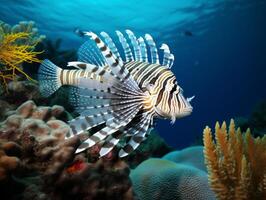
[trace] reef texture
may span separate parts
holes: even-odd
[[[0,95],[0,121],[4,120],[8,117],[10,113],[14,112],[14,108],[15,109],[23,103],[28,100],[33,100],[38,104],[44,104],[48,102],[49,101],[41,96],[39,91],[38,86],[35,82],[27,80],[19,80],[11,81],[7,84],[8,93],[3,94],[5,95]]]
[[[75,155],[76,149],[80,143],[80,138],[74,137],[65,141],[65,136],[69,134],[70,128],[63,120],[67,120],[67,115],[63,107],[59,106],[47,107],[37,107],[33,101],[27,101],[15,110],[9,112],[8,117],[0,125],[0,187],[1,199],[32,199],[41,200],[86,199],[91,200],[97,199],[101,200],[108,199],[114,200],[125,199],[133,199],[133,194],[129,177],[129,169],[126,163],[120,160],[115,155],[111,153],[100,159],[97,156],[100,148],[96,146],[83,154]]]
[[[152,130],[145,141],[141,143],[139,147],[133,152],[128,156],[125,158],[126,162],[130,165],[131,168],[134,168],[142,162],[147,159],[151,157],[157,157],[159,158],[163,156],[173,150],[171,147],[166,144],[166,143],[159,135],[156,131]]]
[[[186,149],[182,151],[172,152],[166,155],[162,159],[156,158],[152,158],[145,161],[139,165],[136,169],[132,170],[130,176],[133,183],[133,187],[138,199],[143,200],[190,200],[210,200],[215,199],[215,195],[209,187],[208,182],[207,173],[197,167],[200,165],[196,162],[204,163],[204,159],[203,155],[199,158],[195,159],[191,159],[196,152],[196,155],[200,155],[203,148],[201,147],[192,147]]]
[[[45,37],[38,35],[38,30],[35,26],[34,22],[31,21],[27,22],[20,22],[19,24],[12,27],[4,22],[0,21],[0,68],[1,66],[0,74],[0,78],[1,84],[7,91],[7,83],[12,80],[15,80],[19,74],[23,75],[29,80],[33,80],[22,68],[22,64],[25,62],[29,63],[36,62],[40,62],[40,60],[36,57],[42,52],[34,51],[35,46]]]
[[[209,179],[209,183],[219,200],[259,200],[266,200],[266,194],[266,135],[262,138],[254,138],[251,134],[249,129],[242,135],[240,129],[235,130],[235,125],[233,120],[231,120],[228,132],[225,121],[221,127],[217,121],[215,128],[215,138],[216,142],[213,141],[211,130],[208,126],[204,131],[204,147],[205,161],[208,169]]]
[[[191,146],[191,147],[183,149],[179,151],[174,151],[169,153],[162,157],[164,159],[172,161],[176,163],[181,164],[192,166],[203,171],[207,172],[206,166],[204,162],[203,146]]]

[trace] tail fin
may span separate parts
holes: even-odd
[[[41,64],[38,73],[38,77],[40,88],[40,90],[41,94],[45,97],[47,97],[51,95],[57,90],[60,88],[61,84],[60,78],[60,74],[62,69],[57,66],[47,59],[45,59]]]

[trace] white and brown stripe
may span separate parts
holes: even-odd
[[[127,30],[126,32],[129,37],[130,44],[127,43],[127,40],[121,32],[116,31],[124,51],[125,62],[123,61],[114,43],[108,34],[104,32],[101,33],[106,44],[93,32],[87,32],[84,34],[91,37],[98,49],[100,56],[96,57],[97,51],[92,52],[88,55],[96,58],[93,64],[79,63],[73,63],[80,70],[62,70],[60,73],[60,79],[61,85],[73,85],[86,87],[80,97],[86,101],[80,103],[79,108],[82,112],[80,117],[70,122],[74,134],[78,134],[93,127],[103,124],[105,126],[89,137],[79,149],[78,152],[92,146],[101,141],[105,141],[101,153],[101,157],[107,153],[119,142],[120,138],[128,134],[132,136],[119,154],[122,158],[138,147],[147,132],[153,121],[153,117],[174,118],[188,107],[192,108],[182,94],[182,90],[178,85],[175,77],[169,68],[173,65],[174,58],[166,44],[161,47],[164,51],[163,63],[161,65],[159,61],[158,51],[152,37],[148,34],[145,35],[145,40],[142,38],[137,39],[131,31]],[[107,102],[100,105],[93,104],[94,106],[87,104],[86,99],[94,99],[93,98]],[[90,96],[90,92],[86,92],[86,88],[91,91],[95,92],[95,96]],[[99,60],[101,61],[101,66],[92,65]],[[149,49],[150,54],[148,57],[145,41]],[[98,86],[95,88],[89,88],[88,84]],[[95,84],[93,80],[102,82],[103,84]],[[139,120],[134,122],[138,115],[141,116]],[[129,45],[133,48],[133,53]],[[84,59],[87,58],[85,54]]]

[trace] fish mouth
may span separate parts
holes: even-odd
[[[177,118],[185,117],[191,114],[193,110],[193,108],[188,102],[189,106],[188,104],[185,108],[184,107],[178,115]]]
[[[187,116],[191,114],[193,110],[193,108],[190,103],[195,97],[195,96],[190,97],[185,99],[182,95],[181,97],[184,101],[185,105],[185,107],[181,108],[179,112],[174,114],[176,118],[182,118]],[[174,118],[174,116],[171,117]]]
[[[182,113],[186,114],[190,114],[193,110],[193,108],[194,107],[191,106],[187,107],[183,109],[182,108]]]
[[[181,112],[190,113],[193,111],[193,108],[190,103],[191,103],[191,101],[195,98],[194,94],[192,97],[186,98],[187,104],[187,106],[181,110],[183,111]]]

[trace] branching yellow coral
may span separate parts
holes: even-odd
[[[24,31],[18,32],[18,27],[13,31],[7,28],[2,23],[0,27],[0,81],[2,81],[3,85],[6,86],[8,81],[13,80],[19,73],[25,76],[28,80],[32,80],[32,78],[22,70],[21,66],[23,62],[31,63],[34,62],[41,62],[36,56],[42,52],[35,52],[34,49],[37,44],[40,40],[32,39],[33,35],[32,28],[33,25],[24,26],[19,27]]]
[[[253,199],[260,200],[266,200],[266,136],[254,139],[251,134],[249,128],[243,136],[240,129],[235,130],[235,125],[233,120],[231,120],[228,132],[224,121],[221,127],[217,121],[215,128],[215,136],[216,144],[212,137],[211,129],[207,126],[204,130],[204,134],[203,138],[204,142],[204,148],[205,160],[208,170],[210,185],[219,200],[249,200]]]

